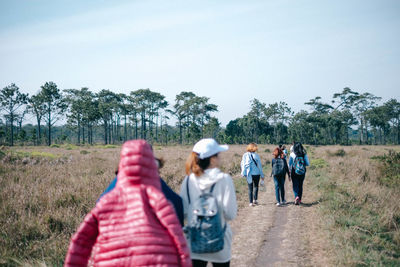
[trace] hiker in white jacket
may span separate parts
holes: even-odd
[[[190,155],[186,163],[186,171],[187,175],[182,184],[180,195],[182,198],[184,206],[184,215],[190,222],[190,208],[187,188],[189,188],[190,200],[191,205],[201,195],[203,191],[209,192],[211,187],[215,184],[212,194],[216,199],[218,204],[218,210],[221,211],[221,225],[226,226],[224,238],[224,246],[222,250],[212,253],[193,253],[191,250],[191,255],[193,266],[206,266],[208,262],[217,263],[218,266],[229,266],[231,258],[232,231],[227,221],[232,220],[236,217],[237,211],[237,205],[234,185],[230,175],[220,171],[219,167],[220,163],[220,158],[219,153],[228,150],[228,145],[220,145],[213,139],[203,139],[194,145],[193,151]]]

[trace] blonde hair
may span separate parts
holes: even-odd
[[[258,149],[257,144],[252,142],[253,143],[248,144],[247,148],[245,149],[249,152],[256,152]]]

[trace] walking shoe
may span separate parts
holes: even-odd
[[[258,205],[258,201],[256,200],[254,200],[253,203],[254,205]]]
[[[294,202],[295,205],[299,205],[300,199],[301,198],[297,197],[295,199],[295,204]]]
[[[277,205],[275,206],[280,206],[282,204],[279,202],[275,204]]]
[[[284,200],[283,199],[282,204],[286,204],[286,200]]]
[[[253,203],[249,203],[250,208],[251,207],[255,205]]]

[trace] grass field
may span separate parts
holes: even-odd
[[[0,265],[14,266],[27,265],[62,265],[70,238],[85,215],[93,208],[98,197],[113,178],[119,159],[120,146],[105,146],[83,147],[68,145],[51,147],[25,147],[1,148],[0,154]],[[354,147],[326,146],[328,147],[307,147],[312,165],[308,174],[313,190],[317,191],[320,197],[319,211],[324,222],[324,229],[330,237],[331,252],[336,264],[350,266],[367,265],[399,265],[400,249],[400,206],[397,199],[400,195],[399,162],[399,147],[370,146]],[[179,191],[181,182],[184,177],[184,163],[192,147],[188,146],[154,146],[154,155],[164,158],[166,163],[160,174],[175,191]],[[235,183],[239,209],[245,208],[247,201],[247,185],[244,179],[239,177],[241,159],[245,146],[231,146],[229,151],[222,154],[222,169],[233,176]],[[266,176],[269,176],[271,153],[273,146],[260,145],[259,153],[265,166]]]

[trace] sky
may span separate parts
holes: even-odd
[[[317,96],[322,97],[322,101],[330,102],[334,93],[341,92],[345,86],[361,93],[367,92],[382,97],[382,102],[394,98],[400,100],[400,0],[338,0],[334,1],[320,0],[208,1],[176,1],[148,0],[144,1],[68,0],[0,0],[0,88],[15,83],[23,93],[35,94],[46,81],[54,81],[60,89],[88,87],[94,92],[105,89],[128,94],[134,90],[147,88],[165,95],[169,103],[173,105],[176,95],[183,91],[193,91],[196,95],[210,97],[209,103],[218,104],[219,112],[214,114],[224,126],[230,121],[246,114],[250,109],[250,101],[255,98],[267,104],[284,101],[296,112],[308,108],[304,103]]]

